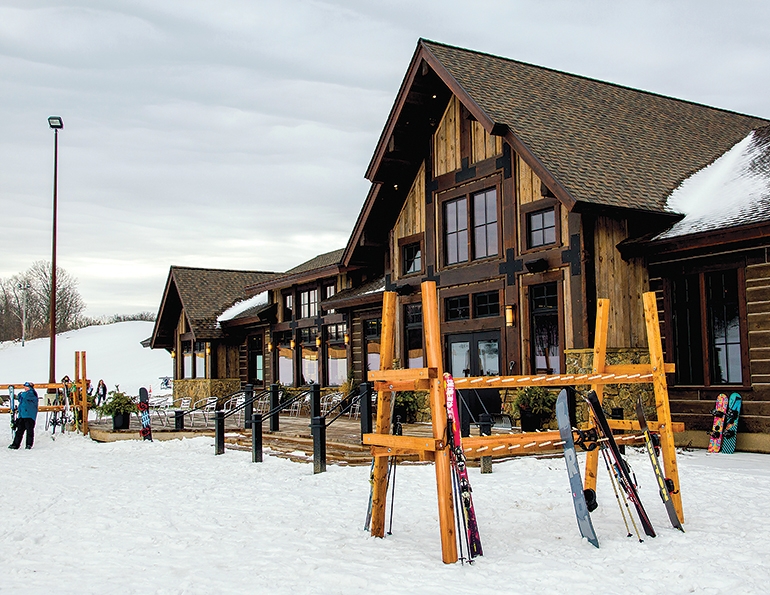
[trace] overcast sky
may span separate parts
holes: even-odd
[[[46,117],[60,114],[66,124],[59,141],[59,265],[78,278],[89,316],[158,309],[169,265],[282,271],[323,252],[343,247],[369,188],[364,173],[419,36],[770,119],[770,3],[766,1],[484,1],[391,1],[121,0],[0,1],[0,277],[8,277],[51,255],[53,136]]]

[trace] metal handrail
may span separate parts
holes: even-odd
[[[330,421],[325,424],[327,428],[339,418],[350,410],[354,404],[360,401],[361,395],[358,391],[354,389],[347,395],[336,405],[332,408],[322,417],[326,420],[331,413],[337,408],[341,408],[343,403],[348,400],[347,405]]]
[[[305,390],[283,402],[279,403],[279,405],[266,413],[261,417],[263,422],[270,418],[274,415],[287,408],[297,401],[301,398],[305,398],[312,390],[309,388]]]
[[[226,419],[234,414],[239,412],[245,409],[249,401],[246,398],[243,403],[228,411],[224,413],[224,418]],[[258,393],[253,394],[251,401],[252,405],[256,401],[269,393],[269,389],[265,389]],[[246,389],[241,389],[241,390],[229,396],[227,400],[231,399],[241,393],[246,393]]]

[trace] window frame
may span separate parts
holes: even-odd
[[[435,216],[438,223],[436,236],[438,241],[437,251],[440,270],[450,268],[473,265],[479,263],[500,260],[504,254],[503,239],[502,184],[500,174],[496,174],[460,187],[455,188],[439,193],[437,197]],[[495,254],[475,258],[475,242],[474,197],[491,190],[495,190],[496,235],[497,245]],[[467,260],[449,263],[447,256],[447,230],[446,207],[448,203],[464,199],[467,225]]]
[[[559,248],[563,245],[561,234],[561,209],[558,199],[550,197],[546,197],[532,202],[520,205],[520,219],[519,223],[520,235],[520,249],[522,254],[534,253]],[[555,235],[555,242],[534,247],[529,247],[529,216],[537,212],[547,210],[552,207],[554,213]]]
[[[398,239],[398,242],[399,276],[404,277],[415,276],[424,274],[425,268],[425,260],[424,237],[424,233],[418,233]],[[406,272],[405,266],[406,262],[405,255],[405,250],[407,247],[415,244],[419,244],[420,256],[420,269],[412,272]]]
[[[315,286],[313,287],[307,287],[299,289],[297,293],[298,296],[299,308],[297,320],[310,319],[318,318],[320,311],[320,292],[319,287]],[[302,302],[305,296],[307,296],[307,303]]]
[[[675,271],[668,270],[663,277],[665,311],[664,315],[666,334],[666,361],[675,362],[675,343],[673,288],[673,281],[675,277],[683,275],[698,275],[698,286],[700,329],[702,345],[703,384],[692,384],[678,383],[677,373],[671,374],[671,388],[698,388],[714,390],[720,390],[724,388],[733,388],[748,389],[752,387],[750,364],[746,296],[745,264],[733,262],[689,267]],[[706,284],[706,275],[731,270],[736,271],[738,313],[741,365],[741,383],[716,383],[712,380],[713,354],[713,330],[710,326],[709,315],[709,305]]]

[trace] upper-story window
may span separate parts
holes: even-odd
[[[529,249],[556,243],[556,229],[555,212],[554,208],[549,208],[527,214],[527,246]]]
[[[289,293],[283,295],[283,321],[291,321],[293,316],[293,294]]]
[[[319,293],[317,287],[316,289],[301,291],[299,295],[300,299],[300,317],[303,318],[315,317],[318,313],[318,299]]]
[[[334,296],[336,292],[336,286],[333,284],[329,285],[326,285],[323,290],[323,295],[324,299],[328,299]],[[330,309],[326,311],[329,314],[334,314],[336,310]]]
[[[494,256],[498,254],[498,226],[496,188],[491,188],[483,191],[444,202],[444,248],[445,264],[450,265]]]
[[[405,275],[422,272],[421,242],[408,243],[402,247],[402,257],[403,267],[402,274]]]

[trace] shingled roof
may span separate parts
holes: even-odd
[[[283,273],[249,286],[248,290],[253,293],[264,291],[268,289],[272,289],[289,286],[295,283],[301,283],[314,280],[323,276],[335,274],[338,272],[341,258],[344,252],[344,248],[319,255]]]
[[[163,298],[157,318],[151,344],[153,348],[172,348],[173,333],[183,308],[191,329],[196,340],[209,340],[222,337],[223,333],[217,324],[217,316],[237,301],[243,299],[246,287],[272,278],[280,274],[272,272],[213,269],[171,266]]]

